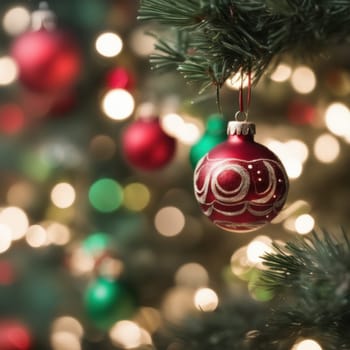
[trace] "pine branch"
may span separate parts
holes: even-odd
[[[257,282],[259,286],[271,289],[277,297],[269,303],[253,303],[249,299],[235,300],[213,313],[204,315],[200,318],[185,323],[183,329],[176,329],[176,337],[182,340],[183,347],[179,349],[194,350],[223,350],[227,349],[254,350],[290,350],[300,338],[310,338],[316,340],[324,350],[350,350],[350,334],[348,330],[350,319],[350,249],[349,239],[346,234],[336,238],[326,232],[321,232],[289,242],[284,245],[275,245],[272,253],[266,255],[264,259],[267,270],[262,271],[262,276]]]
[[[311,56],[331,49],[333,45],[346,42],[349,37],[350,17],[350,7],[348,1],[342,0],[253,0],[249,1],[243,0],[142,0],[139,13],[139,19],[155,21],[178,32],[185,33],[188,41],[183,45],[178,45],[170,55],[167,49],[163,50],[164,44],[157,46],[160,52],[152,56],[152,60],[156,63],[156,67],[175,67],[190,81],[200,81],[203,88],[212,85],[221,87],[223,82],[235,73],[241,71],[245,73],[252,72],[255,84],[267,69],[271,61],[277,60],[287,53],[295,55]],[[176,59],[181,56],[181,60]]]

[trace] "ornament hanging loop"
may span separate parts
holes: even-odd
[[[251,74],[250,69],[247,75],[248,82],[247,87],[247,91],[246,98],[244,98],[244,74],[242,70],[241,71],[241,84],[239,90],[238,103],[239,101],[239,110],[235,115],[235,120],[238,121],[243,121],[243,122],[247,121],[248,117],[248,113],[251,100]]]
[[[235,121],[242,122],[246,122],[248,118],[248,116],[246,112],[242,111],[240,111],[240,110],[236,112],[234,117]]]

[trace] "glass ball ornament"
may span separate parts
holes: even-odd
[[[220,114],[212,114],[208,119],[206,126],[206,129],[203,135],[196,144],[193,145],[190,151],[189,158],[190,156],[190,163],[194,169],[200,159],[208,152],[217,145],[227,140],[227,124],[222,115]]]
[[[228,139],[214,148],[199,161],[194,171],[194,190],[195,196],[204,214],[216,225],[225,230],[235,232],[249,232],[260,228],[272,220],[281,210],[286,200],[289,187],[289,182],[284,168],[278,157],[266,147],[254,141],[255,124],[241,121],[231,121],[228,126]]]
[[[176,142],[175,138],[167,134],[162,128],[158,117],[140,117],[140,118],[128,126],[124,131],[122,138],[122,146],[126,160],[134,167],[146,171],[152,171],[160,169],[167,165],[173,158],[176,150]]]
[[[66,32],[56,29],[50,30],[43,28],[39,30],[26,32],[15,39],[11,48],[11,55],[18,65],[19,71],[19,79],[24,86],[30,90],[47,93],[55,93],[69,88],[75,84],[81,71],[82,61],[81,51],[76,42],[71,35]]]
[[[93,323],[99,328],[106,329],[119,320],[131,317],[136,308],[135,297],[122,281],[102,277],[98,277],[90,283],[85,292],[84,299],[84,303],[87,314]]]

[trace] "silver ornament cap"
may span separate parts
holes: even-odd
[[[227,130],[227,134],[230,135],[255,135],[256,131],[256,128],[254,123],[245,121],[231,121],[228,123]]]

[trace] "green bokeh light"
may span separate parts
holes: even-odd
[[[106,213],[112,212],[118,209],[121,205],[123,201],[123,190],[121,186],[115,180],[107,178],[102,178],[93,183],[89,191],[89,199],[92,206],[97,210],[101,212]]]
[[[85,239],[82,244],[84,251],[94,256],[97,256],[104,252],[108,247],[110,242],[110,238],[108,234],[101,232],[97,232],[92,234]]]

